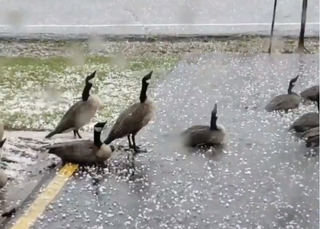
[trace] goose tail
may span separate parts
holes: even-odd
[[[53,131],[46,136],[44,137],[47,139],[49,139],[57,133],[54,131]]]

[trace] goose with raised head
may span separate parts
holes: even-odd
[[[286,111],[286,113],[289,109],[293,109],[298,108],[302,99],[298,94],[292,91],[293,87],[294,87],[296,82],[299,77],[299,75],[294,78],[290,80],[288,89],[286,94],[279,95],[277,96],[273,99],[266,105],[265,109],[267,112],[278,111]]]
[[[107,145],[101,142],[101,132],[106,123],[107,122],[97,122],[94,127],[94,138],[93,142],[89,140],[81,140],[73,142],[62,143],[58,143],[43,147],[47,149],[49,154],[53,154],[61,158],[62,161],[66,163],[69,162],[83,165],[100,164],[104,163],[112,154],[115,150],[115,147],[111,145]]]
[[[315,102],[317,102],[319,99],[319,85],[315,85],[315,86],[310,87],[300,93],[300,96],[305,100],[309,100]]]
[[[111,129],[107,138],[103,143],[109,144],[113,141],[127,136],[128,141],[129,145],[129,148],[133,148],[134,152],[137,153],[142,150],[136,145],[135,138],[136,134],[143,128],[147,125],[154,115],[155,106],[152,100],[147,97],[147,91],[149,83],[148,82],[151,78],[153,71],[152,71],[142,78],[142,85],[140,95],[140,101],[132,105],[122,112]]]
[[[0,169],[0,189],[2,189],[7,183],[8,179],[7,174],[3,171],[5,170]],[[0,148],[2,148],[5,142],[6,142],[6,138],[0,141]]]
[[[55,129],[44,138],[50,138],[57,134],[73,131],[74,137],[79,136],[77,137],[82,138],[79,133],[79,129],[85,125],[89,123],[89,121],[93,118],[97,111],[102,105],[101,101],[98,96],[94,95],[90,95],[90,91],[93,85],[92,81],[95,77],[96,71],[93,72],[93,73],[86,77],[85,84],[82,94],[82,101],[78,101],[78,102],[72,105],[62,118]]]
[[[225,139],[226,134],[226,130],[225,129],[221,124],[217,124],[217,104],[215,104],[213,109],[211,113],[211,117],[210,126],[204,125],[196,125],[189,128],[182,132],[182,137],[184,138],[184,142],[186,146],[194,147],[201,146],[211,146],[223,144]]]
[[[304,138],[306,142],[306,147],[319,147],[319,127],[315,127],[315,128],[310,129],[305,132],[301,135],[301,138]]]
[[[304,114],[301,116],[296,120],[293,123],[290,127],[289,129],[291,130],[295,130],[297,132],[304,132],[315,127],[318,127],[319,125],[319,93],[317,97],[318,98],[316,102],[317,102],[318,112],[312,112]]]

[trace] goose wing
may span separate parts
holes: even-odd
[[[44,147],[42,148],[48,149],[63,148],[72,147],[80,145],[82,146],[84,145],[88,145],[88,144],[93,142],[89,140],[88,140],[76,140],[78,141],[62,142],[56,143],[49,145],[42,146]]]
[[[80,164],[88,164],[97,163],[100,161],[97,158],[95,153],[96,153],[98,149],[94,144],[93,142],[89,140],[84,140],[86,141],[80,141],[61,143],[55,144],[52,146],[48,146],[45,148],[49,149],[48,153],[53,154],[61,158],[62,161]]]
[[[319,92],[319,85],[314,85],[316,86],[313,86],[309,88],[308,88],[300,93],[301,97],[306,98],[304,99],[309,99],[317,96]]]
[[[136,103],[131,106],[121,113],[110,131],[109,135],[106,141],[105,142],[109,145],[109,141],[113,141],[114,139],[121,138],[130,134],[138,132],[143,126],[143,121],[147,111],[141,103]]]
[[[269,102],[265,108],[267,111],[282,110],[286,110],[296,108],[299,104],[301,100],[300,96],[293,94],[285,94],[277,96]]]
[[[313,113],[308,113],[301,116],[293,122],[291,126],[290,125],[290,129],[294,129],[297,131],[302,132],[300,131],[305,131],[308,129],[319,126],[319,114],[315,112],[311,112]]]
[[[201,145],[210,144],[212,143],[215,137],[213,134],[214,132],[209,130],[209,128],[205,126],[197,126],[197,128],[193,127],[190,131],[190,127],[186,133],[185,131],[185,141],[186,145],[192,146],[192,147]]]
[[[81,111],[82,106],[84,102],[82,101],[78,101],[70,107],[66,113],[64,115],[58,124],[55,130],[56,133],[61,133],[75,126],[75,122],[76,116],[79,111]]]
[[[303,138],[307,138],[317,136],[319,136],[319,127],[315,127],[315,128],[310,129],[304,132],[301,136]]]
[[[182,135],[186,135],[191,133],[197,131],[204,129],[209,129],[209,126],[203,125],[194,125],[196,126],[192,126],[182,132]]]

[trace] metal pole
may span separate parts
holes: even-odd
[[[275,19],[276,14],[277,0],[274,0],[273,16],[272,21],[271,28],[270,43],[268,52],[269,54],[271,53],[272,43],[273,34]]]

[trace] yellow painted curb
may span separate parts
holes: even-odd
[[[75,164],[67,164],[63,167],[62,167],[58,173],[52,180],[48,185],[39,195],[29,207],[25,213],[25,214],[20,217],[10,229],[29,229],[43,213],[48,205],[50,204],[64,186],[72,175],[78,169],[79,165]]]

